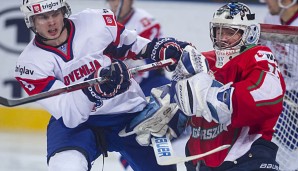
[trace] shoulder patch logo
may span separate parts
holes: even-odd
[[[260,50],[255,54],[255,57],[256,61],[261,61],[266,60],[271,63],[276,63],[276,61],[274,55],[273,56],[272,52]]]
[[[116,23],[114,19],[113,15],[103,15],[105,22],[107,26],[116,26]]]

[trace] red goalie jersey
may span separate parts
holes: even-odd
[[[217,67],[216,62],[220,62],[220,55],[213,51],[202,53],[208,60],[210,68],[214,75],[215,79],[224,84],[233,82],[232,86],[235,88],[232,99],[233,110],[231,124],[227,126],[213,122],[208,122],[201,117],[193,116],[191,120],[192,134],[187,146],[189,150],[190,155],[200,154],[225,144],[232,144],[231,148],[202,158],[206,165],[212,167],[217,167],[224,161],[234,161],[248,151],[254,141],[261,137],[266,140],[271,140],[274,131],[273,128],[282,110],[282,106],[283,96],[285,92],[285,84],[277,66],[276,60],[268,47],[262,46],[255,46],[246,49],[236,57],[232,58],[222,67]],[[195,165],[199,160],[194,160]]]

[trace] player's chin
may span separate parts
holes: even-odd
[[[59,35],[57,34],[45,34],[43,37],[49,40],[55,40],[59,38]]]

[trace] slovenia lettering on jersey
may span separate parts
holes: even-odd
[[[69,75],[64,76],[64,83],[65,85],[69,85],[74,82],[81,79],[82,78],[89,75],[94,72],[95,72],[95,70],[101,67],[100,63],[96,60],[95,60],[93,61],[92,61],[87,64],[85,64],[81,66],[80,67],[75,69],[68,74]]]
[[[21,65],[15,67],[15,72],[19,72],[21,76],[22,75],[24,74],[29,75],[33,75],[34,71],[34,70],[27,69],[25,66],[19,66]]]
[[[193,128],[192,129],[192,138],[198,138],[202,140],[209,140],[213,139],[218,136],[218,135],[224,131],[224,125],[222,124],[220,124],[216,127],[215,127],[207,129],[202,129],[201,127]]]

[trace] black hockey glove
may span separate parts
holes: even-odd
[[[113,97],[124,92],[129,89],[129,87],[131,84],[130,77],[131,79],[131,74],[128,69],[126,65],[122,61],[118,60],[113,60],[111,65],[107,67],[97,69],[94,73],[90,75],[87,79],[91,79],[95,78],[102,77],[107,79],[107,81],[101,84],[97,84],[92,87],[89,87],[85,89],[83,89],[83,92],[88,96],[89,100],[94,102],[100,98],[103,99],[108,99]]]
[[[147,46],[146,50],[142,55],[141,53],[141,57],[146,58],[150,58],[155,61],[159,61],[171,58],[175,58],[178,62],[180,58],[183,50],[187,45],[190,45],[190,43],[186,42],[179,41],[173,38],[169,37],[167,38],[162,38],[158,39],[156,38],[151,41]],[[170,65],[172,66],[168,66],[165,68],[169,71],[174,71],[176,66],[177,65]]]

